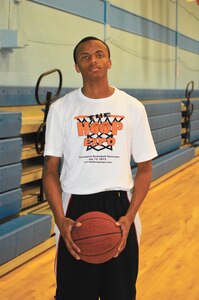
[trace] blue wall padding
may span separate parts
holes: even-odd
[[[181,165],[194,157],[194,148],[182,148],[180,149],[182,141],[181,136],[181,124],[182,120],[181,103],[179,102],[158,102],[160,103],[152,102],[145,102],[144,105],[146,109],[148,116],[149,122],[156,147],[158,153],[158,157],[153,160],[153,181]],[[191,121],[191,123],[194,128],[198,128],[198,116],[198,112],[196,109],[193,114],[193,119],[197,120],[197,121]],[[199,139],[199,131],[190,131],[190,138],[193,138],[194,140]],[[137,168],[135,163],[132,159],[131,163],[132,169],[132,174],[135,175]]]
[[[178,149],[169,154],[167,158],[166,155],[163,157],[157,158],[157,160],[154,160],[153,164],[153,174],[152,179],[154,180],[162,176],[178,167],[188,161],[194,158],[194,148],[188,148],[184,149]]]
[[[181,136],[177,136],[179,137],[175,137],[155,144],[157,152],[158,152],[158,156],[159,156],[163,155],[163,159],[164,158],[166,154],[175,150],[179,148],[181,144]],[[136,165],[136,164],[132,158],[131,163],[131,167],[135,167]]]
[[[190,128],[191,132],[193,130],[199,130],[199,119],[197,120],[191,121],[190,124]]]
[[[160,102],[147,102],[143,103],[145,107],[148,117],[155,116],[164,115],[172,113],[176,113],[181,112],[181,102],[175,101],[177,102],[172,101],[166,102],[162,101]]]
[[[161,156],[177,149],[181,146],[181,123],[182,119],[181,106],[181,101],[172,102],[168,102],[164,101],[165,102],[145,102],[144,105],[146,109],[153,137],[158,154],[158,156]],[[135,167],[136,165],[132,158],[131,163],[131,167]]]
[[[194,109],[190,119],[191,121],[196,120],[198,120],[199,118],[199,109],[196,110]]]
[[[50,237],[51,225],[51,215],[28,214],[14,219],[5,223],[0,226],[0,263],[1,265],[14,258],[26,251],[41,243]]]
[[[196,141],[199,140],[199,130],[195,130],[197,131],[191,131],[189,134],[189,142],[191,143]]]
[[[156,144],[165,140],[167,140],[177,136],[180,136],[181,134],[181,125],[179,124],[180,125],[176,125],[159,129],[155,130],[152,131],[152,135],[155,143]]]
[[[19,136],[18,138],[2,139],[0,141],[0,166],[11,164],[18,162],[21,160],[22,144],[22,140]]]
[[[13,164],[5,166],[0,167],[0,193],[16,188],[20,186],[21,177],[22,173],[22,164],[20,163],[15,163],[17,164]]]
[[[180,147],[181,143],[181,136],[177,137],[155,144],[157,152],[158,152],[158,156],[162,156],[163,154],[163,158],[167,153],[172,152]],[[132,158],[130,165],[131,163],[131,167],[135,167],[136,165],[136,164]]]
[[[9,217],[16,214],[20,212],[21,208],[22,197],[22,193],[21,188],[17,188],[19,189],[16,189],[4,192],[5,193],[0,193],[0,219],[5,219],[3,218]],[[1,224],[0,227],[2,226]]]
[[[181,144],[181,136],[177,137],[175,137],[171,139],[164,141],[161,142],[156,144],[156,149],[157,151],[159,156],[167,153],[179,148]]]
[[[6,86],[0,86],[0,107],[3,106],[12,106],[33,105],[38,105],[35,98],[35,87],[26,87]],[[41,87],[40,92],[41,90],[40,95],[44,98],[42,99],[46,99],[46,95],[48,91],[53,93],[51,95],[55,95],[57,91],[57,87]],[[65,95],[65,94],[70,92],[75,89],[73,88],[65,88],[63,87],[60,94],[60,97]]]
[[[178,149],[161,157],[159,157],[153,160],[153,172],[152,179],[155,180],[160,177],[173,170],[186,162],[190,160],[194,157],[194,148],[190,148]],[[135,168],[132,169],[132,173],[134,177],[137,170],[136,166]]]
[[[38,105],[35,98],[35,87],[33,86],[26,87],[10,86],[0,86],[0,107],[5,106],[11,106],[34,105]],[[146,89],[140,88],[142,89],[123,89],[124,91],[140,100],[144,100],[144,99],[152,101],[148,99],[156,99],[165,102],[166,97],[168,99],[174,98],[177,99],[181,98],[184,99],[185,95],[184,89],[178,90],[174,89],[170,90],[166,89]],[[56,92],[58,87],[41,87],[41,94],[45,99],[47,91],[51,91],[54,96]],[[67,88],[63,86],[61,91],[60,96],[61,97],[75,89],[74,87]],[[192,96],[197,98],[199,95],[199,90],[194,90]]]
[[[21,113],[19,112],[6,112],[0,111],[0,138],[5,138],[19,136],[20,134],[22,120],[21,117]]]
[[[175,156],[176,157],[181,157],[181,155],[185,155],[187,153],[192,153],[191,155],[193,154],[194,150],[192,147],[188,147],[190,148],[184,148],[178,149],[169,153],[166,154],[153,160],[153,166],[162,162],[165,160],[168,160]]]
[[[158,129],[166,127],[169,127],[173,125],[180,124],[181,124],[182,115],[181,112],[177,112],[179,113],[174,113],[158,116],[152,116],[148,118],[151,130]]]

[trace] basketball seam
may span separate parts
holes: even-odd
[[[81,256],[84,257],[90,257],[88,256],[94,257],[98,257],[99,255],[99,257],[108,253],[114,250],[119,244],[119,242],[110,249],[106,251],[99,254],[81,254],[80,252],[79,256],[80,254],[80,258]]]
[[[89,217],[91,218],[86,218],[81,220],[81,218],[78,218],[77,221],[81,222],[81,223],[88,220],[105,220],[110,222],[114,224],[115,224],[116,221],[113,219],[113,220],[103,217]]]
[[[118,234],[119,235],[122,233],[120,232],[110,232],[108,233],[95,235],[86,237],[78,238],[74,239],[74,241],[78,241],[86,239],[92,239],[90,238],[100,237],[104,236]]]

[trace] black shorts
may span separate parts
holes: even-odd
[[[60,237],[58,248],[57,265],[57,281],[56,300],[98,300],[100,297],[100,300],[136,300],[136,282],[138,270],[138,245],[135,227],[133,223],[130,230],[126,246],[119,256],[101,264],[90,264],[80,260],[76,260],[68,251],[65,245],[64,240]],[[72,195],[67,209],[66,216],[74,220],[75,220],[81,215],[90,211],[100,211],[109,214],[116,220],[125,214],[129,206],[129,201],[126,192],[120,191],[109,191],[95,194],[85,195]]]

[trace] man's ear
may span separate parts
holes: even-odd
[[[108,68],[109,70],[112,66],[112,62],[109,58],[108,64]]]
[[[75,63],[75,68],[78,74],[79,72],[80,74],[80,70],[78,65],[76,64]]]

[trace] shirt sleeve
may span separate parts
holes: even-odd
[[[138,163],[153,159],[153,158],[157,156],[157,152],[155,146],[151,132],[147,116],[145,109],[143,105],[141,105],[138,112],[137,110],[135,115],[135,113],[134,112],[133,123],[133,127],[132,148],[132,154],[134,161]]]
[[[45,143],[44,156],[50,155],[48,156],[62,157],[63,151],[63,136],[60,119],[58,112],[53,106],[51,106],[48,115],[46,125]]]

